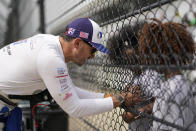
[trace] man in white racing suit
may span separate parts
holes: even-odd
[[[79,117],[97,114],[109,111],[116,107],[119,107],[124,101],[125,94],[120,94],[113,96],[106,97],[103,93],[96,93],[81,89],[77,87],[73,84],[67,69],[67,62],[74,62],[78,65],[83,65],[87,59],[93,58],[95,53],[97,50],[107,54],[110,52],[101,44],[102,40],[102,34],[101,29],[98,24],[91,20],[87,18],[78,18],[69,24],[66,28],[66,32],[60,36],[56,36],[47,34],[41,34],[22,40],[12,43],[6,46],[0,50],[0,59],[1,63],[0,68],[0,89],[3,93],[7,94],[22,95],[31,95],[39,90],[43,90],[47,88],[49,92],[53,98],[62,109],[70,115],[74,117]],[[125,103],[133,104],[139,100],[135,95],[133,101],[131,93],[128,93]]]

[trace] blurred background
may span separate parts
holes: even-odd
[[[140,29],[141,27],[140,22],[148,19],[149,18],[156,18],[164,22],[172,21],[184,24],[196,43],[196,0],[0,0],[0,47],[3,47],[12,42],[32,36],[36,34],[44,33],[57,35],[65,31],[65,26],[74,19],[80,17],[88,17],[98,23],[102,27],[104,36],[104,42],[105,46],[109,47],[113,44],[117,43],[118,50],[114,56],[106,56],[102,53],[98,53],[94,60],[90,60],[82,67],[78,67],[73,64],[69,64],[70,73],[72,77],[73,81],[76,85],[85,89],[97,92],[112,93],[121,92],[134,76],[130,68],[143,67],[139,62],[130,63],[125,68],[126,59],[122,59],[123,55],[122,52],[131,47],[133,47],[131,38],[138,33],[133,31]],[[106,113],[94,116],[76,119],[70,117],[59,108],[53,100],[54,107],[52,108],[40,107],[37,111],[36,118],[40,126],[36,129],[33,124],[34,122],[31,115],[31,107],[29,101],[24,100],[20,103],[20,107],[23,108],[23,130],[26,131],[36,130],[45,131],[62,131],[66,130],[75,131],[105,131],[120,131],[131,130],[126,122],[124,122],[121,117],[123,109],[118,108]],[[191,82],[195,82],[196,75],[195,71],[195,65],[191,65],[188,67],[175,67],[183,70]],[[50,104],[52,102],[45,100],[46,104]]]

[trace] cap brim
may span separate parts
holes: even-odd
[[[90,42],[91,45],[99,51],[103,52],[103,53],[107,54],[111,53],[109,51],[104,45],[96,43]]]

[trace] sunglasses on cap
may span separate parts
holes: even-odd
[[[92,47],[91,51],[91,55],[95,56],[94,55],[96,54],[97,50],[97,49],[92,46],[91,44],[84,40],[83,40],[85,43],[91,47]]]

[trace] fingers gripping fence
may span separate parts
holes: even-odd
[[[72,64],[69,65],[71,75],[75,84],[86,89],[97,92],[112,93],[110,94],[121,93],[131,93],[140,98],[142,102],[122,108],[117,108],[112,111],[98,115],[81,118],[80,119],[70,118],[70,130],[109,130],[113,131],[136,130],[140,131],[153,130],[185,130],[192,131],[196,130],[196,121],[195,72],[196,64],[195,66],[196,7],[196,1],[192,0],[103,0],[98,0],[96,1],[82,1],[81,3],[87,5],[84,10],[86,10],[77,16],[87,16],[100,24],[103,30],[104,39],[104,43],[110,51],[109,55],[98,53],[94,60],[88,60],[84,66],[79,68]]]

